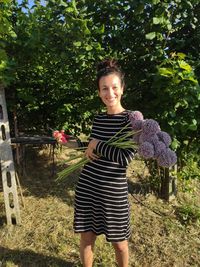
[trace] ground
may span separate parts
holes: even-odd
[[[79,172],[74,173],[63,183],[58,184],[52,174],[52,162],[49,158],[47,149],[39,150],[36,148],[27,148],[26,169],[26,174],[21,175],[21,169],[19,169],[19,176],[21,187],[23,194],[23,200],[19,195],[22,224],[8,227],[6,224],[4,203],[3,198],[2,185],[0,185],[0,266],[12,267],[16,266],[23,267],[73,267],[81,267],[79,259],[79,236],[73,233],[73,214],[74,190]],[[135,267],[179,267],[200,266],[200,227],[199,218],[193,210],[193,207],[199,207],[200,203],[199,196],[199,181],[193,192],[179,192],[175,199],[168,203],[161,200],[152,192],[147,190],[146,182],[141,178],[143,171],[143,162],[134,161],[131,165],[128,171],[128,175],[130,192],[129,196],[131,207],[131,216],[132,234],[129,245],[130,249],[130,266]],[[100,236],[97,240],[95,251],[95,259],[94,266],[103,267],[115,267],[115,262],[113,247],[108,243],[106,243],[104,237]],[[64,148],[61,152],[59,148],[56,152],[56,173],[64,167],[57,164],[69,152]],[[134,189],[136,184],[141,186],[139,191]]]

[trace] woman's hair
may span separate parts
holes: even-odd
[[[99,79],[100,81],[101,77],[106,76],[112,74],[116,74],[119,78],[121,80],[121,84],[124,88],[125,83],[124,80],[124,73],[123,73],[118,65],[117,61],[113,59],[105,59],[97,65],[97,76],[96,80],[98,89],[99,89]]]

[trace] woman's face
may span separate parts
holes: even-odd
[[[106,76],[102,76],[99,81],[99,96],[108,109],[110,108],[112,109],[121,105],[121,97],[123,93],[123,87],[122,87],[120,78],[115,74],[110,74]]]

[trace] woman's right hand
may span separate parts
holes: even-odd
[[[89,143],[89,144],[86,150],[85,151],[85,156],[90,160],[95,160],[99,158],[99,156],[94,153],[94,152],[96,148],[97,143],[98,145],[99,140],[95,139],[92,139]]]

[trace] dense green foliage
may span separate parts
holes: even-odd
[[[25,0],[20,5],[13,1],[5,0],[1,5],[1,14],[6,26],[0,29],[1,38],[1,71],[2,80],[6,85],[6,89],[11,119],[13,110],[17,110],[19,131],[27,131],[48,132],[50,127],[54,129],[64,127],[73,133],[88,132],[94,114],[102,108],[97,96],[97,91],[95,81],[95,70],[97,62],[106,57],[111,56],[117,58],[126,74],[126,89],[123,101],[126,108],[134,110],[141,110],[146,117],[158,119],[163,130],[167,130],[173,137],[173,147],[177,149],[178,154],[185,158],[188,153],[194,151],[194,161],[199,152],[198,141],[200,133],[200,109],[199,105],[200,97],[200,90],[198,82],[200,78],[200,60],[199,55],[200,33],[199,25],[200,21],[200,4],[198,0],[181,0],[116,1],[112,0],[102,1],[79,0],[63,1],[47,0],[45,6],[39,1],[35,1],[35,5],[30,7]],[[9,67],[5,68],[5,62],[6,53],[8,57]]]
[[[11,59],[10,55],[7,55],[6,50],[6,49],[8,42],[12,42],[13,38],[17,37],[16,36],[15,32],[13,30],[12,23],[11,25],[10,19],[12,15],[11,8],[11,0],[2,0],[4,1],[0,1],[0,82],[4,83],[5,84],[9,83],[12,79],[11,74],[7,72],[11,67],[12,65]]]

